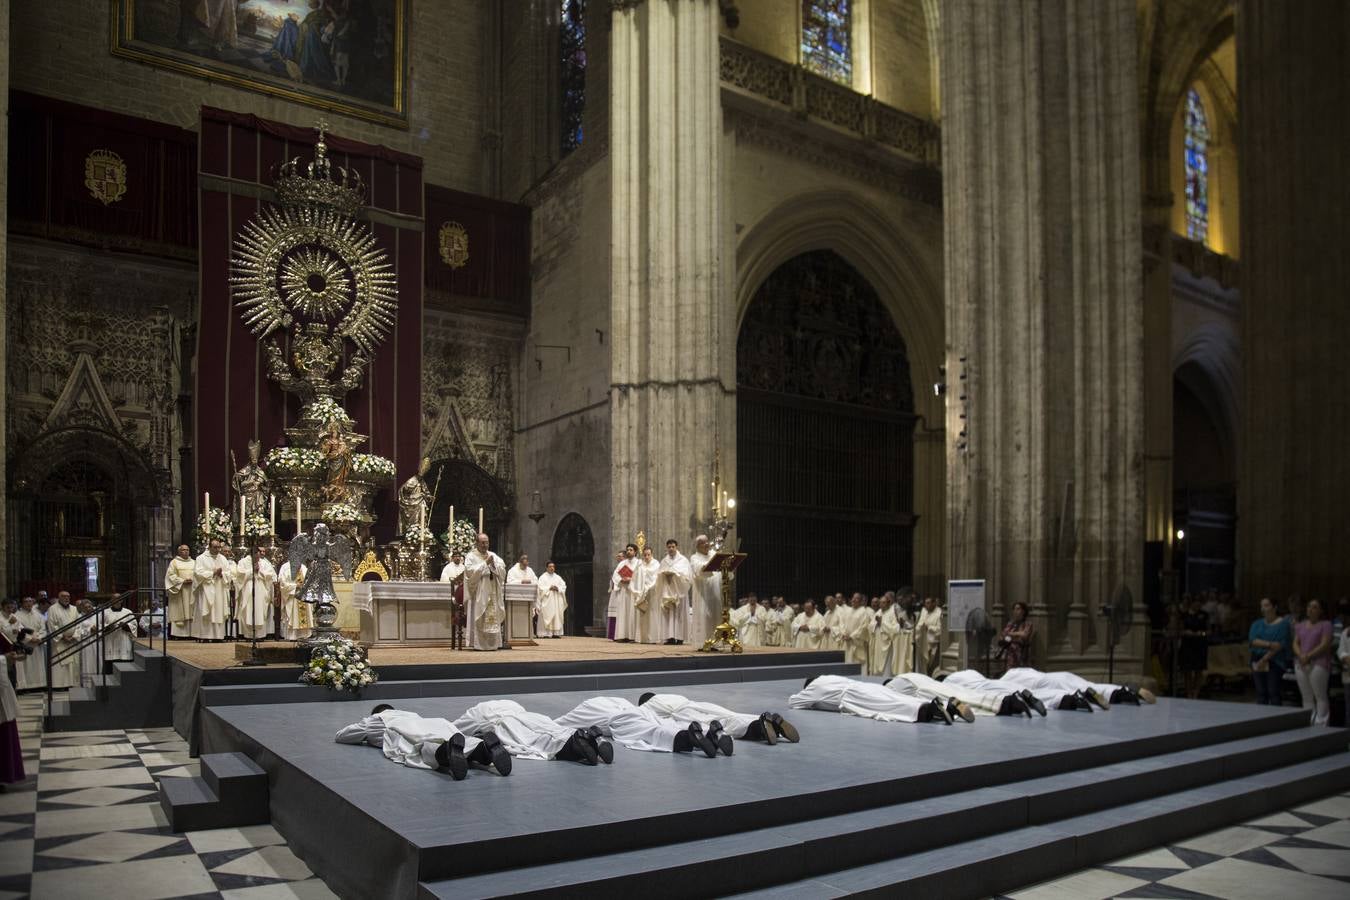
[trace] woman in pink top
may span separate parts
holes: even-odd
[[[1331,658],[1332,623],[1324,617],[1322,605],[1318,599],[1311,599],[1306,608],[1306,619],[1296,624],[1293,644],[1295,656],[1295,674],[1302,698],[1302,707],[1314,710],[1312,725],[1327,725],[1329,721],[1329,682]]]

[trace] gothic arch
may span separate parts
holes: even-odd
[[[443,458],[433,461],[425,479],[431,485],[438,488],[433,508],[428,512],[431,526],[435,532],[442,533],[448,526],[450,506],[454,506],[456,518],[476,522],[478,508],[483,508],[485,530],[491,536],[494,550],[501,550],[505,529],[512,517],[513,510],[506,489],[500,481],[476,463],[464,459]]]
[[[145,461],[145,452],[111,431],[97,427],[74,425],[59,428],[43,433],[12,462],[8,481],[11,492],[18,494],[37,490],[48,473],[75,462],[88,462],[107,472],[128,500],[137,506],[159,506],[161,502],[160,479]]]
[[[578,512],[568,512],[558,523],[552,539],[550,557],[567,586],[568,607],[564,616],[564,632],[573,635],[585,635],[587,627],[594,621],[594,579],[595,571],[594,562],[595,546],[593,534],[588,522]]]
[[[1225,444],[1237,454],[1241,451],[1238,445],[1241,403],[1241,359],[1237,335],[1229,328],[1214,322],[1201,325],[1187,334],[1173,354],[1172,371],[1207,407]]]

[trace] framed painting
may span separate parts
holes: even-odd
[[[410,0],[112,0],[111,48],[114,55],[392,126],[407,128],[407,31]]]

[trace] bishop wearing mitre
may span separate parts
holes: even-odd
[[[538,637],[559,638],[563,635],[564,623],[564,614],[567,608],[566,584],[563,578],[557,574],[555,565],[551,560],[546,563],[546,571],[538,580],[536,605],[538,612],[536,631]]]
[[[191,632],[194,637],[207,640],[222,640],[225,636],[225,623],[230,609],[230,591],[235,571],[233,561],[223,554],[221,541],[217,538],[211,538],[207,551],[195,558],[193,584],[195,596],[195,616]]]
[[[247,638],[265,638],[272,630],[273,593],[276,581],[275,569],[259,547],[254,547],[251,553],[238,561],[235,566],[234,577],[236,588],[237,617],[240,623],[240,634]]]
[[[693,571],[688,559],[679,550],[678,542],[672,538],[666,541],[667,554],[661,559],[654,596],[657,602],[656,619],[657,639],[666,644],[683,644],[688,626],[688,595],[693,582]]]
[[[284,640],[305,641],[310,635],[312,628],[311,605],[299,599],[298,594],[306,576],[306,567],[302,564],[297,571],[293,570],[292,564],[288,559],[277,572],[277,584],[281,607],[281,635]]]
[[[477,546],[466,556],[464,577],[470,650],[499,650],[502,645],[502,627],[505,617],[503,588],[507,570],[501,558],[489,550],[489,536],[481,532],[477,537]]]
[[[190,637],[192,633],[193,603],[194,592],[193,583],[195,564],[191,556],[189,546],[185,543],[178,546],[176,556],[170,561],[165,573],[165,588],[168,598],[168,617],[171,637]]]

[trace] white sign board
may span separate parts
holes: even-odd
[[[964,634],[967,618],[973,609],[985,609],[985,580],[954,580],[948,582],[947,623],[948,634]]]

